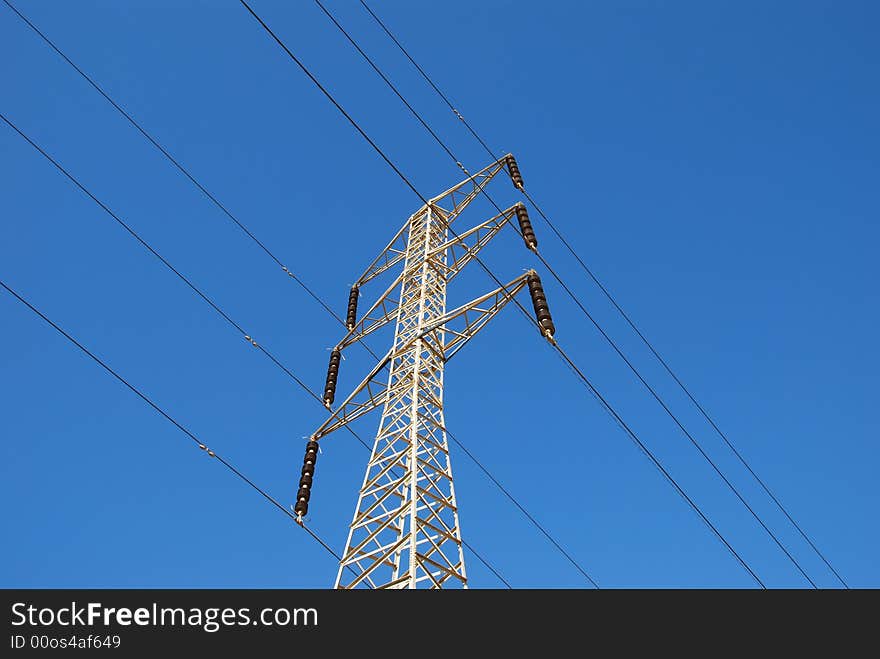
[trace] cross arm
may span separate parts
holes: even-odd
[[[507,209],[431,250],[428,256],[429,263],[449,284],[464,268],[500,231],[516,214],[516,205]],[[359,341],[396,318],[399,302],[396,291],[403,275],[402,271],[398,276],[361,318],[352,330],[348,331],[337,346],[342,349]]]
[[[388,377],[380,377],[390,363],[393,355],[393,349],[387,353],[326,421],[311,435],[311,439],[316,441],[366,414],[384,402],[388,384]]]
[[[440,213],[447,223],[451,223],[480,193],[496,175],[507,167],[510,154],[507,154],[429,201],[429,205],[434,211]],[[403,260],[406,252],[407,230],[414,216],[427,211],[424,205],[401,227],[387,245],[367,268],[354,284],[359,287],[379,276]],[[448,206],[448,210],[443,210],[441,204]]]
[[[444,315],[424,331],[421,336],[442,332],[452,337],[446,338],[444,350],[444,360],[448,361],[485,327],[492,318],[526,286],[528,274],[527,272],[508,283],[473,300]]]

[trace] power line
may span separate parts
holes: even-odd
[[[410,181],[384,153],[369,136],[338,102],[302,62],[255,12],[245,0],[239,0],[250,14],[297,65],[369,144],[383,159],[389,166],[420,199],[426,206],[428,202]]]
[[[537,257],[625,363],[697,450],[750,513],[779,548],[813,588],[817,588],[815,583],[777,537],[735,487],[662,399],[589,312],[584,305],[550,265],[543,256],[535,251]],[[344,28],[330,11],[326,9],[320,0],[314,0],[323,12],[354,47],[361,56],[381,78],[447,154],[464,172],[468,171],[457,157],[399,91],[379,67]],[[504,212],[485,189],[481,187],[480,191],[500,214]],[[576,567],[595,585],[594,581],[575,563]],[[554,540],[536,523],[537,527],[556,545]],[[510,224],[514,231],[521,235],[514,225]],[[563,550],[563,554],[570,560],[572,559]],[[510,495],[498,484],[503,493]]]
[[[338,29],[369,64],[398,98],[410,111],[416,118],[424,128],[467,176],[471,175],[464,166],[454,155],[451,150],[414,108],[410,104],[395,86],[375,63],[362,49],[355,39],[351,36],[337,20],[333,14],[318,0],[313,0],[321,10],[334,24]]]
[[[730,544],[716,527],[712,523],[699,507],[686,493],[674,478],[662,465],[654,455],[600,393],[576,364],[570,358],[557,342],[553,346],[567,364],[593,395],[606,409],[656,467],[673,486],[677,492],[691,507],[718,538],[736,558],[739,562],[762,588],[766,589],[765,585],[752,569]]]
[[[318,295],[299,278],[295,273],[282,263],[278,257],[261,241],[210,192],[139,123],[99,85],[74,62],[31,21],[7,0],[3,0],[20,19],[40,37],[63,59],[98,92],[150,142],[211,201],[250,238],[291,278],[296,282],[338,322],[345,326],[344,320]],[[379,358],[367,344],[362,342],[361,345],[375,358]]]
[[[478,134],[474,130],[461,114],[454,106],[448,98],[433,81],[416,61],[412,58],[408,52],[380,19],[364,1],[360,0],[360,3],[380,26],[433,89],[443,100],[455,115],[467,128],[474,138],[478,140],[483,147],[495,161],[498,159]]]
[[[296,383],[313,399],[323,406],[320,397],[267,349],[244,330],[242,326],[225,313],[218,305],[161,255],[126,223],[93,194],[50,155],[22,131],[4,115],[0,112],[0,118],[6,123],[71,181],[96,204],[108,214],[146,249],[152,254],[212,308],[219,315],[248,341],[261,352],[277,367]],[[355,436],[363,445],[369,448],[362,438],[353,430],[349,428],[349,432]]]
[[[576,260],[584,271],[600,290],[685,394],[728,447],[808,544],[840,582],[849,590],[847,583],[765,483],[758,475],[728,437],[721,430],[708,413],[617,301],[529,193],[522,189],[523,194],[544,220],[553,233]],[[494,161],[499,158],[495,153],[455,107],[449,99],[411,55],[374,11],[363,0],[359,2],[461,122]]]
[[[766,590],[766,586],[754,571],[706,515],[691,497],[687,495],[683,489],[617,412],[601,394],[578,366],[569,357],[562,348],[558,341],[554,340],[551,344],[569,366],[572,371],[599,402],[611,415],[621,429],[624,430],[667,480],[681,497],[698,515],[711,531],[723,544],[732,555],[762,588]],[[512,300],[526,318],[530,325],[540,326],[536,320],[529,314],[519,301],[514,298]]]
[[[204,301],[231,326],[293,379],[301,387],[320,401],[317,395],[309,389],[307,385],[282,364],[263,346],[257,343],[245,329],[225,312],[208,296],[189,279],[178,270],[147,242],[129,225],[93,194],[75,177],[41,147],[22,131],[8,118],[0,112],[0,118],[54,166],[137,241],[183,282]]]
[[[799,563],[785,547],[779,539],[746,500],[735,486],[724,474],[699,443],[681,422],[655,390],[644,378],[611,338],[582,304],[570,289],[560,278],[542,256],[538,255],[540,260],[567,292],[628,367],[678,427],[700,454],[765,531],[789,560],[798,570],[814,589],[818,587]]]
[[[340,323],[344,325],[344,321],[300,278],[292,271],[216,197],[155,138],[119,104],[91,77],[74,62],[46,35],[31,21],[7,0],[2,0],[24,23],[48,45],[84,79],[134,127],[208,199],[220,210],[266,254],[280,268]]]
[[[426,206],[431,206],[427,200],[381,149],[317,79],[311,72],[290,50],[284,43],[244,0],[239,1],[272,38],[343,115],[379,155]],[[678,491],[685,496],[685,500],[692,506],[733,555],[763,588],[765,586],[724,537],[695,504],[665,470],[660,468]],[[504,290],[504,285],[498,278],[483,262],[478,256],[474,255],[474,259]],[[531,317],[519,301],[512,297],[510,298],[531,323],[538,324]],[[640,446],[645,447],[626,425],[621,424]],[[599,394],[579,369],[577,372],[592,390]],[[599,397],[618,420],[623,421],[604,399]],[[447,222],[446,227],[455,238],[461,239]],[[644,448],[649,457],[659,466],[653,455]],[[557,349],[563,354],[557,344]]]
[[[321,297],[290,269],[260,240],[209,191],[155,138],[100,86],[92,77],[87,74],[31,21],[7,0],[2,0],[11,10],[81,76],[154,146],[162,153],[164,157],[189,179],[198,190],[216,206],[254,242],[285,273],[298,284],[329,314],[339,323],[345,327],[345,322]],[[375,359],[379,358],[365,342],[360,343]]]
[[[699,402],[643,333],[639,329],[620,305],[547,217],[542,210],[529,194],[523,190],[525,196],[546,222],[553,232],[573,256],[626,322],[681,389],[740,462],[817,555],[846,589],[851,588],[813,541],[783,505],[740,452]]]
[[[208,199],[228,217],[237,226],[273,261],[331,316],[344,327],[346,322],[311,288],[289,268],[218,199],[154,137],[127,111],[118,103],[90,76],[84,71],[29,19],[7,0],[2,0],[12,11],[82,77],[135,128]],[[368,345],[362,341],[361,345],[375,358],[379,358]]]
[[[462,540],[462,542],[466,548],[504,584],[507,589],[512,589],[511,584],[482,556],[466,541]]]
[[[4,114],[0,113],[0,118],[72,182],[164,265],[170,270],[229,324],[262,353],[277,367],[301,387],[307,393],[323,407],[320,397],[313,391],[273,354],[244,330],[242,326],[234,320],[207,295],[168,261],[115,213],[92,193],[57,161],[14,124]],[[468,546],[475,556],[509,587],[509,583],[472,547]],[[369,450],[369,447],[356,431],[346,426],[349,432],[364,446]]]
[[[522,513],[557,549],[581,574],[591,584],[597,589],[600,588],[598,584],[590,575],[560,544],[487,469],[447,428],[446,433],[455,443],[483,472],[497,487]]]
[[[117,380],[124,385],[155,411],[173,425],[209,456],[216,459],[237,477],[248,485],[268,502],[304,529],[327,551],[338,560],[342,559],[316,533],[304,525],[299,523],[295,515],[281,504],[265,490],[245,475],[229,461],[210,448],[190,430],[174,418],[150,398],[72,336],[4,282],[0,279],[0,286],[31,311],[39,317]]]

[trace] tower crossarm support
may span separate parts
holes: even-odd
[[[387,382],[380,377],[389,363],[397,356],[404,354],[411,350],[414,344],[429,335],[446,332],[452,337],[445,340],[445,350],[434,354],[440,361],[446,362],[471,339],[519,292],[526,286],[528,273],[525,273],[505,285],[467,303],[450,312],[390,351],[372,370],[321,426],[311,435],[312,439],[319,440],[387,402]],[[444,345],[439,340],[424,343],[429,350],[434,345]]]
[[[428,252],[427,257],[431,266],[445,279],[447,285],[459,274],[515,215],[516,205],[504,211],[468,230]],[[363,339],[383,326],[396,319],[398,304],[397,288],[403,276],[402,271],[363,316],[353,329],[348,332],[338,344],[339,349],[343,349]]]
[[[432,266],[438,269],[439,273],[445,277],[447,284],[465,268],[478,254],[500,231],[511,219],[515,214],[517,206],[512,206],[482,223],[460,234],[447,242],[428,252],[427,256]]]
[[[316,441],[361,417],[386,402],[387,377],[380,377],[388,366],[394,354],[393,348],[386,354],[343,402],[319,428],[311,434],[311,438]]]
[[[486,326],[491,319],[527,285],[528,272],[507,284],[463,305],[447,314],[433,326],[426,329],[424,334],[429,334],[442,329],[447,334],[444,359],[447,362]]]
[[[343,349],[365,338],[388,323],[396,319],[400,299],[396,293],[403,276],[402,271],[357,323],[353,329],[349,331],[338,344],[339,349]]]
[[[429,202],[433,210],[441,214],[446,223],[451,224],[461,213],[482,191],[485,186],[506,166],[508,155],[505,156],[435,197]],[[426,211],[424,206],[407,220],[387,245],[371,263],[355,283],[356,286],[361,286],[374,279],[405,259],[408,241],[408,230],[414,218]]]
[[[387,245],[367,268],[363,274],[356,280],[356,285],[361,286],[374,279],[405,259],[408,236],[408,230],[413,217],[410,217],[398,231]]]
[[[456,215],[468,205],[497,174],[505,168],[510,154],[506,154],[499,159],[430,200],[430,204],[443,206],[451,204],[450,213]]]

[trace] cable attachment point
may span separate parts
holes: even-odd
[[[243,337],[255,347],[259,347],[256,341],[250,336],[246,335]]]

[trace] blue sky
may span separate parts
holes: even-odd
[[[410,3],[375,0],[372,5],[496,151],[516,153],[527,187],[852,586],[880,586],[877,391],[878,174],[877,6],[868,2],[562,2]],[[5,293],[0,296],[0,506],[8,538],[0,547],[0,585],[29,587],[130,586],[327,587],[335,576],[334,561],[299,529],[189,444],[182,435]],[[236,2],[20,2],[14,3],[146,127],[295,272],[341,313],[352,282],[419,202]],[[280,500],[292,504],[305,437],[323,420],[323,410],[243,340],[6,125],[0,127],[0,279],[14,287]],[[449,427],[605,587],[752,587],[749,577],[531,329],[512,310],[497,319],[447,369],[446,414]],[[4,5],[0,9],[1,109],[315,390],[323,384],[328,350],[341,334],[333,321]],[[802,587],[803,579],[549,277],[544,278],[560,341],[765,582],[771,587]],[[424,193],[432,196],[458,180],[458,171],[312,2],[254,1],[254,6]],[[464,535],[515,587],[582,587],[585,581],[454,447],[454,467]],[[832,588],[835,579],[756,486],[533,212],[540,248],[818,583]],[[482,167],[487,157],[356,2],[339,1],[327,4],[470,168]],[[341,550],[367,458],[363,448],[341,433],[326,441],[318,470],[309,524],[336,549]],[[504,281],[537,264],[512,232],[491,244],[484,259]],[[456,281],[448,296],[454,305],[493,287],[487,275],[474,271]],[[354,353],[343,363],[339,390],[352,387],[370,365],[365,353]],[[497,587],[492,573],[468,556],[472,587]],[[499,179],[491,191],[504,206],[519,200],[508,181]],[[478,222],[489,209],[476,203],[461,222]],[[375,414],[357,426],[367,438],[375,431]]]

